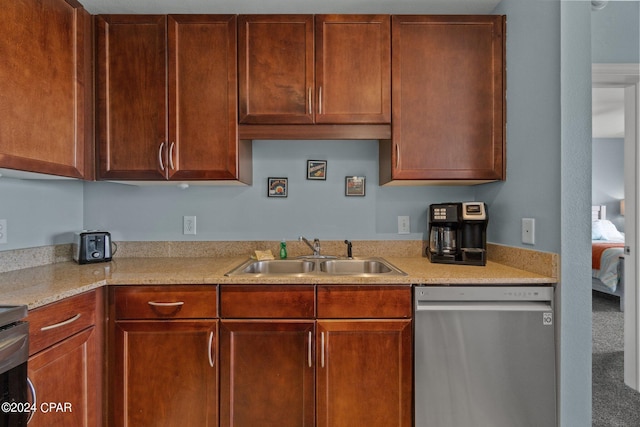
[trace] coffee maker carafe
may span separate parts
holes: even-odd
[[[427,253],[431,262],[438,263],[444,263],[478,265],[486,266],[486,229],[488,221],[486,206],[483,202],[464,202],[456,203],[431,204],[429,208],[429,244],[427,248]]]

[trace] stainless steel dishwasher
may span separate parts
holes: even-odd
[[[554,291],[553,287],[473,286],[415,286],[415,309],[415,427],[517,427],[521,426],[542,427],[556,427],[556,359],[554,325]]]

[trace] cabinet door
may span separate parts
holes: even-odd
[[[37,1],[17,0],[3,3],[0,9],[0,21],[4,24],[0,41],[0,154],[0,167],[35,172],[79,178],[91,177],[92,138],[91,75],[91,17],[77,2],[72,0],[43,0]]]
[[[188,426],[218,426],[217,375],[217,321],[172,320],[168,321],[125,321],[115,323],[115,358],[112,377],[113,426],[159,427]]]
[[[168,19],[169,67],[169,133],[168,174],[171,179],[238,179],[237,99],[236,54],[236,17],[232,15],[170,15]]]
[[[167,146],[166,19],[165,15],[109,15],[98,17],[96,22],[97,38],[97,64],[96,77],[97,108],[96,117],[97,123],[98,177],[102,179],[164,179],[167,173]]]
[[[315,56],[317,105],[315,123],[389,123],[391,119],[391,56],[390,19],[389,15],[316,15],[315,20]]]
[[[225,427],[253,427],[258,426],[289,427],[314,427],[314,394],[313,321],[226,321],[221,322],[220,343],[221,386],[220,403],[220,426]]]
[[[101,416],[96,409],[99,404],[98,400],[100,396],[99,371],[100,367],[96,360],[96,334],[95,327],[90,327],[32,356],[28,362],[28,375],[34,386],[36,395],[33,399],[36,404],[36,410],[28,426],[59,427],[93,427],[101,425]]]
[[[377,320],[347,321],[320,320],[317,324],[317,427],[348,427],[357,426],[380,427],[410,427],[412,422],[412,336],[410,320]]]
[[[289,124],[313,123],[313,85],[314,81],[313,34],[313,15],[246,15],[238,17],[239,71],[239,123],[256,123]]]
[[[385,155],[391,158],[391,178],[403,180],[470,180],[487,181],[504,179],[504,59],[503,16],[394,16],[392,25],[393,115],[393,145]]]

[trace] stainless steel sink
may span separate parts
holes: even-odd
[[[320,262],[320,270],[329,274],[344,275],[380,274],[384,274],[396,271],[398,269],[381,259],[343,259],[339,260],[331,260]]]
[[[377,257],[369,258],[341,259],[329,259],[322,257],[311,257],[293,260],[265,260],[261,261],[249,259],[224,275],[228,276],[251,275],[256,277],[276,275],[282,275],[302,277],[311,276],[330,276],[334,275],[366,277],[384,275],[406,275],[405,273],[382,258]]]
[[[227,275],[248,274],[279,275],[304,274],[312,272],[316,266],[315,262],[304,260],[264,260],[260,261],[254,260],[249,260],[227,274]]]

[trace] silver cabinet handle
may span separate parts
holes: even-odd
[[[169,166],[171,170],[175,170],[174,163],[173,159],[174,155],[175,142],[171,142],[169,152]]]
[[[308,366],[311,367],[312,367],[312,332],[309,332],[308,335]]]
[[[398,168],[399,167],[400,157],[399,145],[397,143],[396,146],[396,168]]]
[[[72,323],[76,321],[81,317],[81,313],[79,313],[74,316],[66,320],[52,325],[41,327],[41,331],[47,331],[49,330],[58,328]]]
[[[325,336],[323,331],[321,334],[321,367],[324,368],[325,366]]]
[[[320,100],[318,101],[319,107],[319,114],[322,114],[322,109],[323,111],[322,104],[322,86],[320,86],[319,89],[318,99]]]
[[[214,362],[214,357],[212,354],[212,347],[214,335],[214,331],[211,331],[209,336],[208,347],[208,352],[209,366],[213,368],[215,363]]]
[[[184,301],[170,302],[162,302],[148,301],[148,304],[152,306],[159,307],[178,307],[184,305]]]
[[[37,407],[37,397],[35,387],[30,379],[27,376],[27,384],[31,393],[32,399],[31,406],[32,408]],[[29,414],[27,421],[27,424],[31,421],[35,413],[35,411],[30,411]]]
[[[158,159],[160,167],[160,168],[163,172],[165,169],[164,163],[163,160],[163,154],[165,142],[163,141],[160,145],[158,153]]]
[[[312,114],[312,107],[313,109],[312,102],[312,89],[310,86],[308,89],[308,113],[311,114]]]

